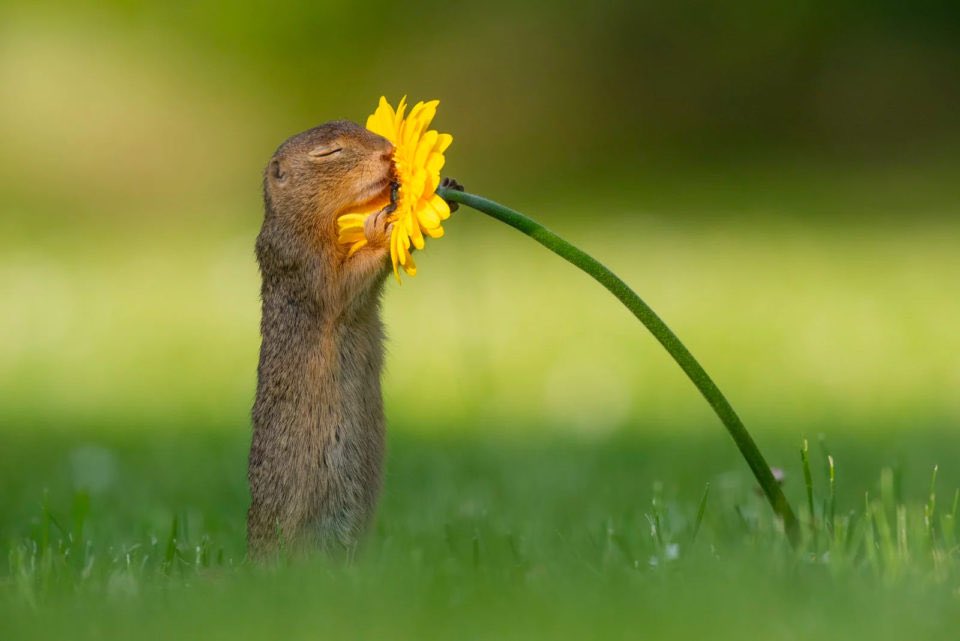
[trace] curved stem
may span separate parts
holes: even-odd
[[[730,404],[714,382],[682,342],[654,311],[616,275],[595,259],[530,218],[498,203],[473,194],[441,187],[437,192],[443,199],[467,205],[519,230],[588,274],[619,299],[654,336],[686,374],[711,406],[733,439],[761,487],[775,513],[782,519],[787,536],[793,545],[798,545],[800,538],[799,523],[781,488],[755,442]]]

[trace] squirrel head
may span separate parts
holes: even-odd
[[[341,120],[323,124],[289,138],[276,151],[267,166],[264,175],[264,196],[268,217],[277,217],[276,222],[300,234],[316,234],[314,238],[336,237],[336,218],[352,209],[360,209],[380,201],[385,204],[389,201],[391,184],[393,180],[392,143],[351,121]]]

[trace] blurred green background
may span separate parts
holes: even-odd
[[[236,557],[242,557],[245,459],[258,344],[258,277],[252,249],[261,213],[260,172],[276,146],[291,134],[336,117],[363,122],[380,97],[442,100],[435,126],[455,135],[445,171],[474,191],[532,215],[613,268],[659,312],[711,372],[776,465],[786,468],[788,495],[802,497],[797,449],[802,435],[826,434],[844,468],[851,503],[875,486],[878,468],[893,463],[917,491],[938,462],[946,484],[960,481],[960,331],[960,5],[954,2],[572,2],[274,3],[100,1],[95,4],[5,1],[0,7],[0,535],[5,544],[29,532],[43,495],[65,510],[75,489],[89,491],[102,528],[120,539],[164,529],[172,512],[186,509]],[[389,284],[384,309],[390,339],[385,390],[392,450],[383,520],[409,518],[440,484],[452,510],[497,510],[490,469],[519,487],[531,459],[541,466],[531,507],[561,486],[564,510],[604,510],[604,498],[580,496],[574,481],[631,485],[646,496],[654,479],[694,502],[706,481],[746,471],[707,405],[654,341],[606,292],[522,235],[463,208],[418,260],[419,276]]]

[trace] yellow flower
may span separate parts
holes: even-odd
[[[411,276],[416,275],[416,267],[412,257],[412,249],[424,249],[424,236],[439,238],[445,232],[440,224],[450,216],[450,209],[447,203],[435,193],[440,181],[440,173],[445,161],[444,152],[453,141],[452,135],[427,129],[435,115],[439,101],[418,102],[405,118],[406,98],[401,99],[396,112],[382,96],[377,109],[367,120],[367,129],[388,139],[394,146],[393,160],[399,188],[395,211],[387,219],[394,224],[390,240],[390,254],[394,272],[399,281],[398,266]],[[367,244],[364,232],[364,220],[374,212],[350,212],[339,217],[339,242],[350,245],[349,256]]]

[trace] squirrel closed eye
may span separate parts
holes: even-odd
[[[313,158],[323,158],[331,156],[342,151],[342,146],[325,146],[311,150],[308,155]]]

